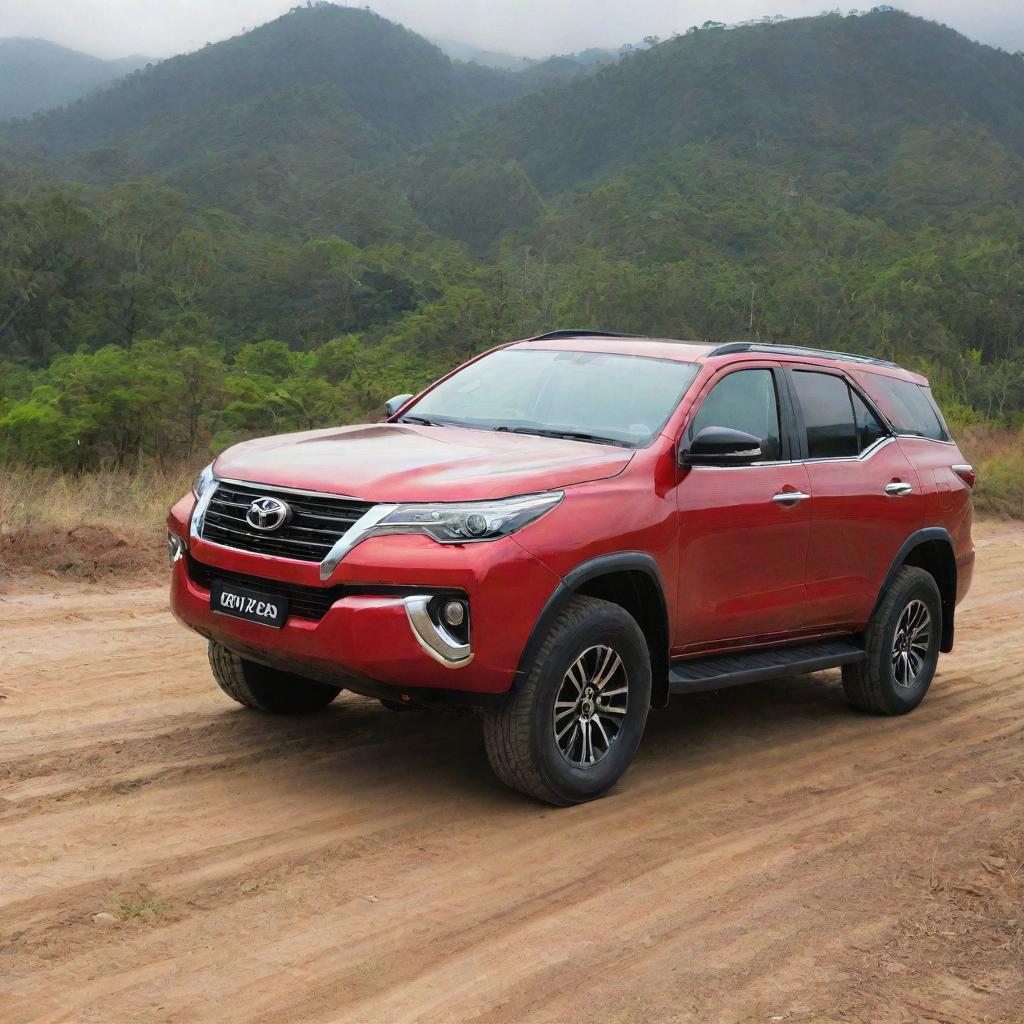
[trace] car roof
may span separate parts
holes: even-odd
[[[824,365],[842,365],[853,371],[867,371],[927,384],[927,379],[890,361],[852,353],[810,347],[750,341],[713,343],[582,330],[560,330],[513,342],[508,348],[537,348],[553,350],[613,353],[702,363],[735,361],[739,358],[762,355],[784,362],[797,362]]]
[[[538,348],[548,350],[576,351],[619,354],[660,358],[686,362],[697,362],[716,346],[707,343],[683,341],[673,339],[615,334],[608,332],[582,331],[557,331],[512,343],[509,348]]]

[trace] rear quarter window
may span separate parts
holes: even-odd
[[[864,385],[881,410],[900,434],[922,437],[940,441],[948,441],[952,438],[928,388],[909,381],[866,372],[862,376]]]

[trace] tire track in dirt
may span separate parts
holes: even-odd
[[[170,620],[162,590],[100,591],[89,587],[5,596],[0,634],[0,950],[0,1019],[7,1022],[393,1022],[756,1021],[1015,1021],[1024,1002],[1024,930],[1012,923],[1024,880],[1019,829],[1024,810],[1024,527],[990,522],[979,527],[979,576],[958,622],[958,642],[924,705],[908,719],[878,720],[848,710],[835,673],[694,697],[653,716],[636,765],[609,799],[567,811],[540,807],[502,789],[490,776],[475,720],[389,713],[363,698],[345,698],[325,714],[300,721],[272,720],[232,708],[212,686],[201,643]],[[120,896],[140,912],[105,927],[92,920]]]

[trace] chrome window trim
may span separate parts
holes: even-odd
[[[935,443],[946,445],[952,447],[957,447],[957,442],[953,439],[946,440],[944,439],[934,438],[919,434],[900,432],[896,432],[894,436],[898,437]]]
[[[895,437],[890,434],[877,440],[857,456],[830,457],[810,458],[802,460],[805,464],[817,464],[825,462],[863,462],[869,459],[882,448],[895,441]]]
[[[798,465],[816,465],[824,463],[841,462],[866,462],[885,446],[895,441],[895,436],[889,435],[876,441],[858,456],[828,457],[809,459],[799,459],[754,463],[748,465],[730,466],[707,466],[695,465],[688,468],[692,471],[697,470],[724,470],[729,471]]]

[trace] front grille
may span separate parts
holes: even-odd
[[[271,580],[209,566],[196,560],[191,554],[186,554],[186,562],[189,576],[197,585],[209,590],[214,579],[252,589],[269,596],[288,599],[288,614],[320,622],[335,602],[345,595],[349,588],[342,586],[322,588]]]
[[[204,540],[240,550],[310,562],[321,562],[347,530],[372,507],[371,503],[341,497],[298,494],[258,485],[218,482],[204,517],[201,535]],[[292,510],[291,519],[278,530],[264,533],[253,529],[246,520],[246,514],[253,500],[262,497],[274,497],[286,503]]]

